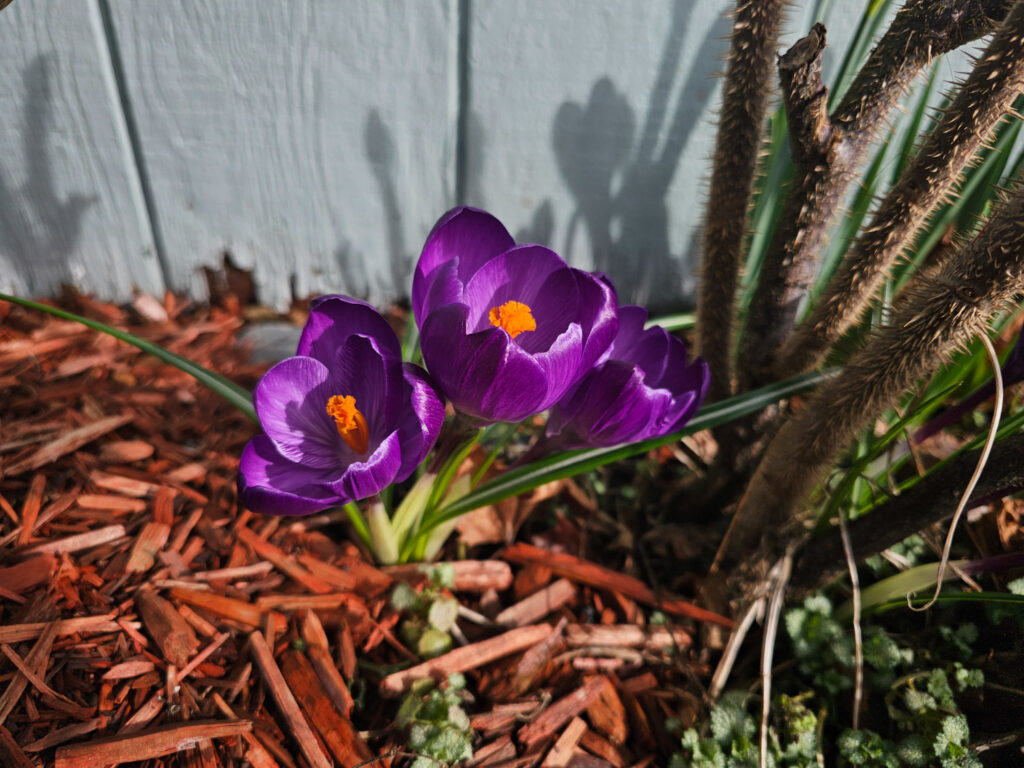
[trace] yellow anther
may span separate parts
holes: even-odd
[[[522,332],[536,330],[536,322],[528,305],[515,301],[509,301],[498,307],[491,308],[489,312],[489,319],[492,326],[501,327],[514,339]]]
[[[369,441],[369,431],[367,423],[363,415],[356,407],[355,398],[350,395],[334,395],[327,401],[326,412],[334,419],[338,433],[350,448],[358,454],[363,455],[367,452]]]

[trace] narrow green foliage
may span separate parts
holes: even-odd
[[[847,48],[836,76],[829,100],[830,110],[839,103],[870,53],[872,44],[878,35],[880,29],[895,4],[893,0],[868,0],[853,39]]]
[[[579,474],[616,461],[643,453],[678,440],[684,436],[720,425],[759,411],[780,400],[810,390],[829,376],[831,372],[815,372],[797,377],[713,404],[703,409],[678,433],[618,447],[563,452],[548,456],[530,464],[510,470],[452,503],[442,507],[421,527],[421,532],[480,507],[529,491],[545,483]]]
[[[63,319],[73,321],[121,340],[183,371],[220,396],[252,420],[258,422],[252,400],[251,393],[228,379],[188,359],[174,353],[157,344],[106,324],[60,309],[22,298],[0,293],[0,299],[24,307],[44,312]]]
[[[953,384],[946,389],[933,395],[918,407],[902,418],[898,418],[880,437],[875,437],[872,430],[866,439],[869,440],[861,454],[835,487],[818,515],[819,529],[832,521],[842,507],[850,502],[853,497],[854,486],[858,479],[866,474],[870,465],[883,455],[892,443],[903,435],[910,424],[919,423],[955,388]],[[875,482],[880,482],[881,478],[875,477]]]

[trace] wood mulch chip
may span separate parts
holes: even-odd
[[[256,427],[186,375],[125,344],[72,323],[0,303],[0,766],[98,768],[114,765],[282,768],[409,764],[404,735],[393,723],[398,702],[416,679],[467,673],[476,766],[635,766],[664,764],[679,742],[664,726],[669,717],[691,724],[700,708],[702,667],[692,650],[695,621],[729,622],[672,596],[662,597],[638,579],[590,561],[567,543],[572,536],[473,550],[480,558],[454,562],[454,593],[462,607],[454,649],[424,663],[402,644],[389,594],[397,579],[420,585],[424,576],[414,565],[379,569],[350,541],[340,512],[296,519],[263,517],[238,507],[235,488],[238,455]],[[71,294],[60,305],[131,331],[252,387],[265,366],[251,365],[236,339],[246,316],[236,304],[202,309],[169,295],[161,302],[145,296],[125,309]],[[665,625],[647,625],[654,609],[670,618]]]

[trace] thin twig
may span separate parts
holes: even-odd
[[[845,558],[850,575],[852,594],[852,623],[855,647],[855,670],[852,727],[857,731],[859,724],[859,714],[861,706],[863,693],[863,643],[861,621],[861,595],[856,561],[850,541],[845,511],[840,513],[839,520],[839,528],[842,540]]]
[[[793,552],[790,548],[772,569],[770,576],[771,590],[765,622],[761,656],[762,701],[760,731],[759,768],[767,768],[768,764],[767,758],[769,722],[771,705],[772,665],[775,643],[787,586],[792,570]]]
[[[708,697],[712,702],[716,701],[724,689],[730,675],[743,642],[756,618],[764,611],[766,599],[762,597],[750,603],[740,620],[730,635],[724,650],[710,682],[708,689]]]
[[[911,594],[907,595],[908,608],[920,612],[928,610],[937,600],[942,587],[945,570],[947,566],[954,536],[959,520],[967,506],[968,501],[988,461],[998,431],[1003,405],[1004,392],[999,360],[993,344],[987,335],[982,335],[981,338],[994,371],[994,379],[996,390],[994,410],[987,439],[974,472],[960,499],[945,541],[936,578],[935,590],[931,599],[919,608],[912,605]]]

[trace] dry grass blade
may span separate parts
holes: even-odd
[[[945,571],[949,563],[949,558],[955,532],[960,519],[988,461],[997,435],[1003,404],[1003,383],[998,356],[991,342],[986,335],[982,339],[994,374],[996,394],[993,415],[986,440],[979,457],[977,466],[961,495],[945,540],[936,577],[936,584],[933,597],[919,608],[913,605],[911,595],[907,594],[907,603],[911,610],[923,612],[929,609],[937,600],[943,584]]]

